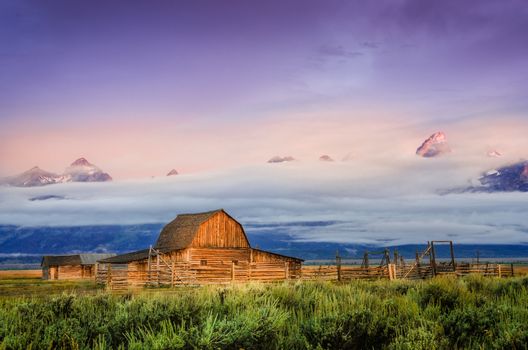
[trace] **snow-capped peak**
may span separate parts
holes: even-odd
[[[75,166],[93,166],[92,164],[88,162],[85,158],[81,157],[73,162],[70,166],[74,167]]]
[[[84,158],[80,158],[75,161],[67,168],[65,170],[61,178],[60,182],[92,182],[111,181],[112,179],[110,175],[106,173],[104,173],[101,169],[94,165]]]
[[[447,140],[446,135],[442,132],[436,132],[429,137],[429,138],[424,141],[420,147],[416,150],[416,154],[425,157],[434,157],[442,155],[451,152],[449,145],[447,144]]]

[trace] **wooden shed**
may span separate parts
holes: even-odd
[[[302,259],[296,258],[252,248],[241,224],[234,219],[222,209],[213,211],[193,214],[181,214],[163,228],[154,247],[147,249],[100,260],[98,270],[98,282],[107,284],[114,289],[119,289],[149,285],[156,286],[164,285],[226,283],[231,282],[243,282],[252,280],[265,281],[274,281],[301,278]]]
[[[96,270],[97,260],[108,258],[117,255],[115,254],[78,254],[74,255],[53,255],[43,256],[41,263],[42,271],[42,278],[46,280],[73,279],[86,279],[95,278],[96,274]]]

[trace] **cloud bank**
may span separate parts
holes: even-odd
[[[466,186],[475,181],[480,166],[452,157],[430,160],[411,157],[376,163],[359,161],[345,162],[298,162],[235,168],[219,172],[108,183],[72,183],[33,188],[0,187],[0,224],[31,226],[63,226],[113,224],[166,223],[179,213],[192,212],[224,208],[244,224],[257,224],[254,232],[268,234],[276,230],[289,233],[294,240],[378,244],[396,244],[419,243],[433,239],[451,239],[459,243],[528,243],[528,201],[525,193],[471,193],[440,195],[437,190]],[[46,200],[29,200],[33,197],[57,196]],[[316,221],[327,221],[328,225],[305,225]]]

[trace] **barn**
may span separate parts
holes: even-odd
[[[96,270],[97,260],[108,258],[117,255],[115,254],[78,254],[74,255],[51,255],[43,256],[41,263],[42,273],[42,278],[46,280],[80,279],[88,279],[95,278],[96,274]]]
[[[186,284],[210,284],[253,281],[275,281],[301,278],[302,259],[269,252],[251,247],[242,225],[222,209],[212,211],[190,214],[180,214],[162,229],[155,245],[147,249],[116,256],[100,260],[97,279],[99,283],[105,283],[112,289],[121,289],[145,286],[170,286]]]

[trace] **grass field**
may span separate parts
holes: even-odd
[[[216,286],[137,291],[133,294],[113,295],[97,289],[89,282],[51,282],[30,278],[13,278],[0,281],[0,349],[225,349],[462,349],[526,349],[528,342],[528,278],[493,279],[475,276],[466,278],[440,278],[422,282],[400,281],[355,282],[344,284],[301,282],[292,283]]]
[[[0,270],[0,280],[7,279],[29,278],[39,278],[43,275],[41,270]]]
[[[101,290],[91,281],[45,281],[41,279],[42,270],[0,270],[0,298],[13,297],[43,297],[65,293],[86,294],[94,294]]]

